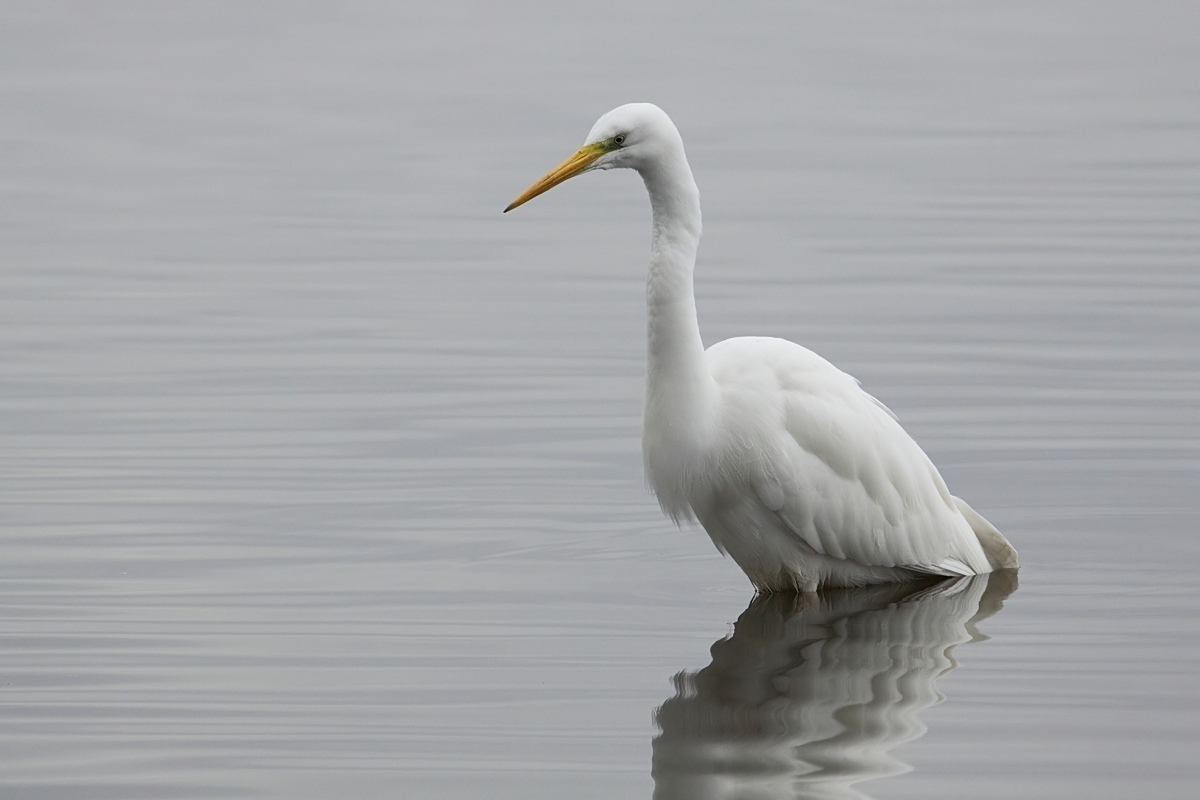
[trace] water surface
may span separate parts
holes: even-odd
[[[832,719],[849,732],[820,758],[875,754],[842,790],[874,797],[1091,798],[1187,795],[1200,779],[1199,591],[1200,447],[1200,13],[1194,3],[936,3],[895,5],[614,3],[570,9],[554,4],[13,3],[0,10],[0,579],[0,794],[7,798],[265,797],[572,798],[678,796],[689,774],[713,797],[734,797],[736,766],[694,743],[712,732],[707,677],[721,673],[775,688],[782,727],[760,726],[756,744],[772,752],[827,741]],[[924,618],[873,672],[811,657],[820,641],[870,655],[888,639],[823,631],[817,645],[791,646],[807,610],[755,604],[747,580],[695,530],[674,531],[643,488],[639,442],[648,207],[636,175],[607,173],[573,181],[508,216],[498,213],[521,189],[576,148],[599,113],[632,99],[659,102],[682,129],[706,209],[697,290],[705,341],[754,332],[799,340],[861,379],[925,446],[954,490],[996,523],[1022,552],[1020,587],[992,617],[973,623],[982,591],[846,600],[845,619]],[[851,733],[846,704],[900,718],[902,733]],[[761,789],[767,797],[840,796],[794,781],[794,763]],[[663,768],[666,745],[684,749],[687,768]],[[772,671],[741,670],[769,651]],[[889,685],[913,682],[890,706]]]

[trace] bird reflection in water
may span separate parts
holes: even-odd
[[[653,741],[654,800],[806,800],[868,797],[853,787],[859,782],[905,773],[911,768],[890,753],[897,746],[921,737],[926,729],[919,714],[942,700],[935,681],[957,665],[951,652],[958,643],[984,640],[975,624],[997,612],[1016,587],[1016,572],[1002,571],[974,577],[823,591],[819,594],[757,596],[737,621],[732,636],[712,645],[712,664],[694,673],[682,672],[675,677],[676,692],[654,715],[662,733]]]

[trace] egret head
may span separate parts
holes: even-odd
[[[506,208],[507,212],[569,179],[585,172],[600,169],[630,168],[642,171],[661,159],[672,149],[682,153],[682,141],[678,131],[666,113],[656,106],[648,103],[634,103],[621,106],[601,116],[595,124],[581,148],[561,164],[532,185]]]

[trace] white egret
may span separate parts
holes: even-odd
[[[1017,566],[1017,553],[1000,532],[964,502],[951,495],[933,463],[884,406],[860,388],[856,380],[811,351],[789,341],[763,337],[738,337],[703,348],[693,293],[693,272],[701,231],[699,195],[677,127],[657,105],[639,103],[621,106],[601,116],[581,149],[511,202],[506,212],[576,175],[596,169],[632,168],[642,176],[652,204],[652,236],[647,288],[648,357],[642,450],[647,478],[663,509],[674,521],[699,520],[719,550],[731,556],[760,591],[812,591],[822,586],[848,586],[908,580],[921,575],[973,575]]]

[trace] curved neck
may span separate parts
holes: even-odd
[[[641,173],[650,196],[653,218],[653,230],[647,288],[648,363],[647,367],[646,432],[670,444],[673,453],[683,454],[704,443],[717,392],[707,365],[699,329],[693,290],[693,272],[701,231],[701,217],[698,189],[681,147],[674,158],[661,159]],[[647,438],[647,455],[654,444]]]

